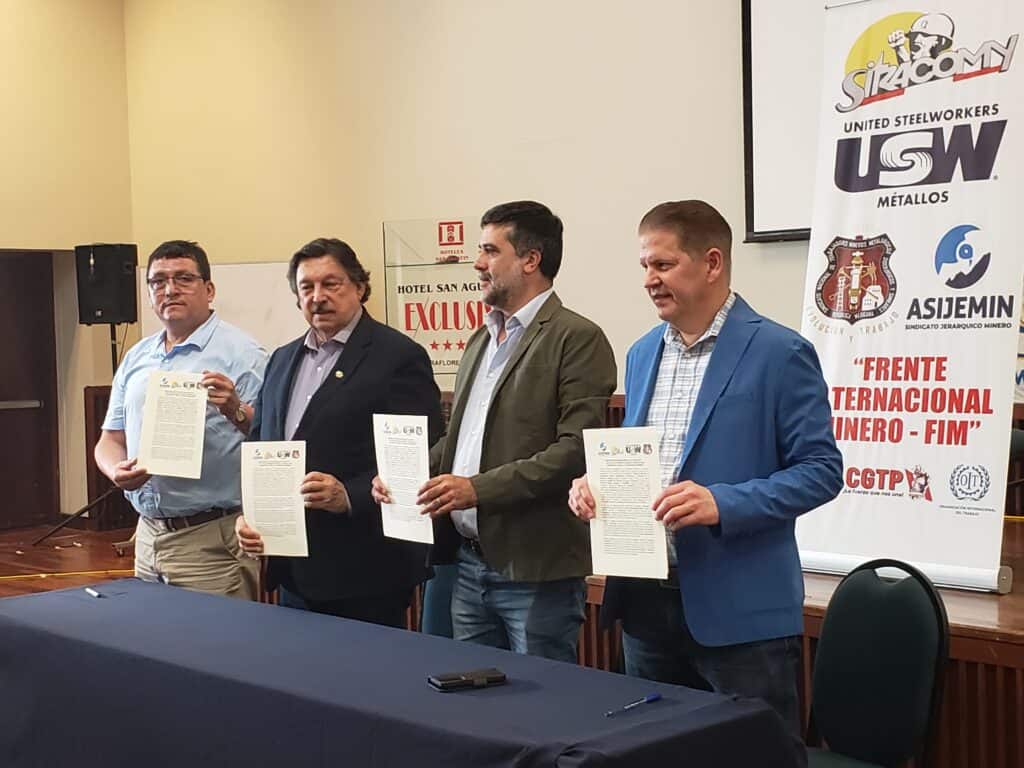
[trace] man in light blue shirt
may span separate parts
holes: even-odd
[[[139,341],[125,356],[114,377],[107,414],[95,452],[96,464],[126,495],[140,515],[136,533],[135,576],[203,591],[255,599],[257,587],[257,563],[241,553],[233,527],[240,510],[240,445],[248,433],[252,417],[252,406],[262,384],[267,355],[254,339],[220,319],[209,307],[215,295],[207,255],[199,245],[185,241],[168,241],[157,248],[148,259],[147,274],[151,303],[165,330]],[[201,384],[209,390],[201,476],[198,480],[148,475],[146,468],[136,465],[148,379],[153,371],[203,372]]]

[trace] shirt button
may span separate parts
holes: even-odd
[[[322,371],[322,366],[318,366],[316,370],[319,372]]]
[[[307,401],[311,400],[312,395],[307,395]]]

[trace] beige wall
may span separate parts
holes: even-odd
[[[622,362],[629,343],[652,323],[653,315],[641,288],[634,233],[639,216],[657,201],[700,196],[718,205],[739,232],[743,226],[741,45],[739,4],[709,0],[588,3],[581,0],[522,0],[515,4],[486,0],[392,0],[381,2],[251,0],[231,2],[127,0],[126,25],[135,236],[145,250],[166,237],[194,236],[206,244],[215,260],[280,260],[312,236],[331,233],[349,240],[380,281],[382,220],[446,216],[525,196],[545,201],[566,220],[567,257],[557,287],[567,302],[604,324]],[[805,245],[737,246],[735,284],[757,308],[798,327]],[[370,303],[381,314],[381,291]]]
[[[61,484],[60,495],[62,512],[70,514],[87,502],[87,487],[85,470],[86,454],[84,408],[84,386],[110,383],[111,367],[108,326],[79,326],[76,297],[74,253],[70,251],[59,251],[52,254],[55,298],[55,327],[58,387],[59,456]]]
[[[376,252],[379,220],[427,217],[451,211],[482,210],[495,202],[526,197],[543,200],[562,216],[566,226],[566,258],[556,286],[566,302],[599,322],[607,331],[622,369],[628,345],[656,321],[642,288],[635,236],[637,221],[655,202],[701,196],[719,207],[737,230],[741,230],[743,205],[741,35],[739,4],[705,0],[650,0],[593,4],[582,0],[524,0],[514,3],[437,0],[373,5],[352,16],[345,28],[341,68],[351,75],[352,134],[362,152],[361,193],[352,200],[356,228],[353,237]],[[796,246],[737,248],[736,284],[756,306],[785,322],[798,325],[806,247]]]
[[[128,0],[125,8],[135,237],[144,253],[168,238],[198,239],[215,262],[280,261],[317,233],[350,231],[356,220],[351,204],[359,192],[363,165],[353,165],[358,152],[346,129],[347,85],[330,53],[333,30],[346,24],[339,3],[234,0]]]
[[[117,242],[132,239],[122,0],[0,0],[0,151],[0,249],[40,249],[40,258],[50,258],[49,251],[66,251],[54,254],[55,320],[58,366],[61,509],[67,513],[86,503],[83,386],[109,382],[110,368],[106,327],[78,327],[73,262],[66,250],[79,243],[100,241]]]
[[[0,115],[0,248],[63,249],[82,242],[119,241],[131,236],[122,0],[0,0]]]

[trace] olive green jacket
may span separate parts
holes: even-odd
[[[554,293],[543,304],[513,352],[495,388],[485,422],[479,474],[471,478],[478,500],[478,528],[481,547],[488,565],[514,581],[546,581],[586,575],[592,571],[587,525],[576,518],[566,505],[571,481],[586,472],[581,430],[604,426],[608,400],[616,385],[616,366],[612,349],[600,327],[565,307]],[[431,467],[433,475],[451,473],[466,402],[490,338],[486,325],[472,335],[460,365],[447,432],[431,449]],[[453,562],[462,539],[448,516],[436,520],[434,562]]]

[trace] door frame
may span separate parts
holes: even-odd
[[[60,407],[57,362],[57,341],[55,285],[54,276],[54,250],[43,249],[0,248],[0,259],[29,256],[40,259],[45,264],[48,280],[41,293],[46,304],[44,308],[49,324],[51,345],[48,352],[47,361],[50,374],[48,383],[39,391],[50,403],[47,427],[50,434],[51,451],[52,459],[49,480],[53,489],[53,507],[44,518],[42,524],[55,523],[62,517],[61,510],[62,495],[60,465],[61,461],[60,444]]]

